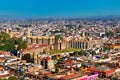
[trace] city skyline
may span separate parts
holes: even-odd
[[[61,0],[0,0],[0,80],[72,80],[120,80],[120,14],[120,9],[119,0]]]
[[[3,0],[1,1],[0,2],[0,16],[4,16],[17,17],[79,17],[96,16],[108,16],[110,15],[119,16],[120,12],[120,7],[119,3],[120,1],[118,0],[99,0],[101,1],[95,0],[90,1],[92,0],[58,0],[60,1],[56,0],[21,0],[19,1],[15,0],[9,1],[11,0]]]

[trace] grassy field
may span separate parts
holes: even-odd
[[[73,52],[81,49],[75,48],[68,48],[70,49],[60,50],[50,50],[49,53],[52,54],[62,53],[67,52]]]

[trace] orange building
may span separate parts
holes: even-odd
[[[106,47],[110,49],[120,49],[120,43],[106,43],[105,42],[104,47]]]

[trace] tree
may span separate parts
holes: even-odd
[[[108,33],[107,31],[105,35],[108,37],[108,36],[113,37],[114,37],[114,32],[110,31]]]
[[[89,36],[89,32],[85,32],[85,36]]]
[[[56,44],[59,39],[62,40],[63,40],[63,37],[60,35],[56,35],[55,38],[55,42]]]
[[[106,78],[106,75],[103,71],[100,75],[101,78]]]
[[[97,53],[94,51],[89,52],[93,55],[95,55]]]
[[[0,35],[0,40],[6,40],[10,39],[10,35],[6,33],[2,32]]]
[[[20,28],[17,27],[16,30],[19,31],[20,31]]]
[[[0,45],[0,50],[3,50],[3,51],[11,51],[11,50],[15,50],[16,48],[15,45],[18,45],[18,50],[22,49],[27,48],[27,44],[24,41],[23,42],[21,38],[16,38],[16,37],[13,37],[13,38],[8,38],[8,37],[5,37],[9,35],[5,34],[4,36],[2,34],[0,34],[0,39],[1,41],[0,42],[1,45]],[[5,36],[6,35],[6,36]]]
[[[104,47],[103,50],[104,51],[110,50],[110,47]]]
[[[12,76],[7,79],[9,80],[19,80],[14,76]]]
[[[1,80],[9,80],[7,79],[0,79]]]
[[[27,44],[24,42],[22,43],[20,43],[17,48],[17,50],[19,50],[27,48]]]
[[[79,68],[75,68],[76,71],[79,71],[81,69]]]
[[[5,42],[5,44],[1,46],[0,45],[0,50],[7,51],[14,50],[15,48],[14,42],[10,40],[7,42]]]
[[[79,29],[83,27],[82,25],[79,25],[78,28]]]
[[[79,52],[78,51],[74,51],[73,55],[74,53],[74,56],[78,56]]]
[[[7,44],[3,46],[6,46],[7,50],[6,48],[6,51],[15,50],[15,45],[13,41],[11,41]]]
[[[87,52],[83,50],[82,50],[78,53],[81,55],[87,55]]]
[[[64,25],[69,29],[73,29],[74,25],[68,24],[70,25]]]
[[[55,65],[55,73],[58,73],[59,71],[59,67],[56,63]]]

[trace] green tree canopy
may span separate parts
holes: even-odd
[[[105,35],[108,37],[108,36],[113,37],[114,37],[114,32],[110,31],[108,33],[107,31]]]
[[[63,40],[63,37],[60,35],[56,35],[55,38],[55,42],[56,44],[59,39],[62,40]]]
[[[75,51],[73,52],[74,56],[78,56],[79,54],[79,52],[77,51]]]
[[[56,63],[55,65],[55,73],[58,73],[59,71],[59,67]]]
[[[7,79],[0,79],[1,80],[9,80]]]
[[[14,41],[10,40],[8,40],[4,43],[5,44],[0,46],[0,50],[7,51],[14,50],[15,48]]]
[[[97,53],[95,51],[91,51],[91,54],[94,55]]]
[[[19,80],[14,76],[12,76],[7,79],[9,80]]]
[[[88,53],[86,51],[82,50],[78,51],[75,51],[73,52],[74,56],[83,55],[87,55]]]
[[[20,43],[17,48],[17,50],[19,50],[27,48],[27,44],[24,42],[22,43]]]
[[[10,35],[6,33],[2,32],[0,35],[0,40],[6,40],[10,39]]]
[[[79,54],[82,55],[87,55],[88,53],[86,51],[82,50],[80,50]]]
[[[15,45],[18,45],[18,50],[22,49],[27,48],[27,44],[23,41],[22,40],[21,38],[15,38],[17,37],[10,38],[8,34],[4,33],[2,34],[0,34],[0,50],[7,51],[15,50],[15,48],[16,50]]]

